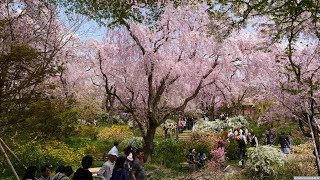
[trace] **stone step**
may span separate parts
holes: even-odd
[[[179,134],[179,140],[182,141],[188,141],[192,139],[193,135],[191,130],[184,130],[183,133]]]

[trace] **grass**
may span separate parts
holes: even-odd
[[[177,171],[160,166],[156,164],[152,164],[149,163],[145,164],[146,178],[147,179],[157,180],[166,179],[175,179],[180,176],[186,175],[186,172],[184,171]]]

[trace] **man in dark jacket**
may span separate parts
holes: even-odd
[[[282,133],[279,137],[279,142],[281,147],[281,151],[285,154],[290,154],[290,148],[291,144],[288,136],[283,132]]]
[[[84,156],[86,157],[83,157],[81,164],[82,164],[82,168],[78,168],[76,172],[74,173],[73,180],[93,180],[92,173],[88,170],[91,166],[93,162],[93,157],[89,156]]]

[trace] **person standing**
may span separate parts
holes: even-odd
[[[89,170],[90,166],[91,167],[93,163],[93,157],[91,156],[84,156],[82,159],[82,163],[81,161],[82,168],[78,168],[76,172],[74,173],[73,180],[93,180],[92,174]]]
[[[288,136],[287,136],[283,131],[279,137],[279,142],[281,147],[281,151],[285,154],[290,154],[290,150],[291,144]]]
[[[247,142],[246,140],[246,136],[245,136],[243,131],[241,131],[239,136],[239,140],[238,144],[239,152],[240,161],[239,163],[243,168],[245,164],[246,150],[246,146]]]
[[[267,133],[266,134],[267,145],[269,145],[269,146],[273,145],[274,141],[276,137],[274,133],[273,133],[271,129],[268,129]]]
[[[184,127],[182,119],[179,119],[178,124],[178,132],[181,133],[183,132],[183,125]]]
[[[258,145],[258,140],[254,133],[255,132],[251,132],[251,134],[250,143],[252,147],[257,147]]]
[[[144,151],[140,148],[138,148],[136,152],[136,156],[133,163],[131,174],[131,179],[134,180],[144,180],[145,173],[144,170]]]
[[[133,147],[129,145],[125,150],[124,154],[126,155],[126,159],[124,163],[124,168],[126,168],[130,174],[132,170],[133,160],[134,160],[133,158],[134,154]]]
[[[110,180],[111,176],[112,178],[112,173],[114,168],[116,159],[117,159],[118,153],[115,149],[111,150],[110,150],[108,154],[108,159],[103,165],[97,173],[97,177],[98,176],[100,180]]]
[[[115,163],[115,167],[114,167],[112,175],[111,180],[130,180],[129,171],[124,166],[125,160],[126,162],[126,157],[122,156],[118,157]]]

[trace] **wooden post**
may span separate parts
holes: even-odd
[[[319,158],[319,154],[318,149],[316,145],[314,134],[311,122],[309,115],[309,114],[307,115],[309,126],[309,127],[311,131],[312,138],[315,151],[316,158],[317,160],[317,165],[318,171],[319,173],[320,162]]]
[[[179,131],[178,126],[176,126],[175,133],[175,138],[177,142],[179,139]]]
[[[4,149],[1,142],[0,143],[0,150],[1,152],[4,156],[8,164],[17,180],[21,180],[20,179],[13,166],[11,162]]]
[[[2,143],[5,148],[14,156],[19,163],[21,163],[22,167],[23,166],[26,170],[27,168],[15,154],[6,144],[2,139],[1,137],[0,139],[0,143]]]

